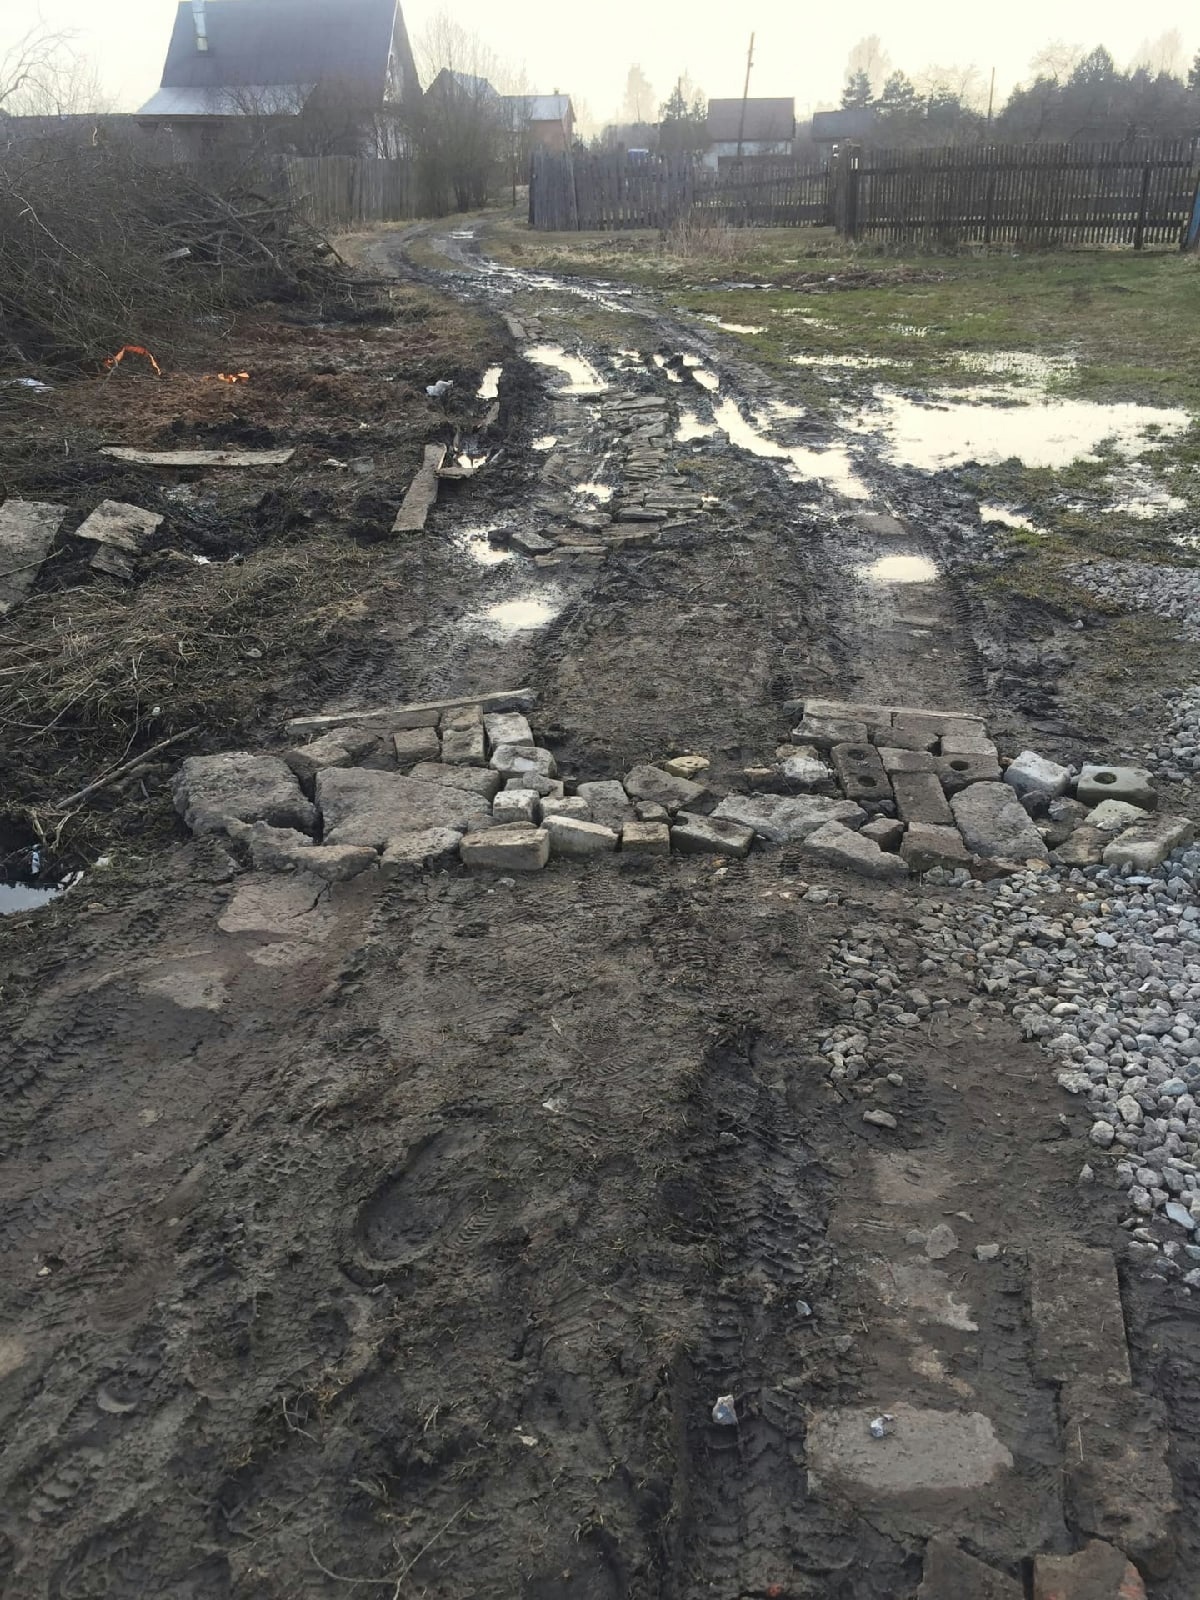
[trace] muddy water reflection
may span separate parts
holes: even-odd
[[[888,555],[857,568],[859,577],[871,584],[903,584],[935,581],[938,575],[936,563],[927,557],[914,555]]]
[[[784,446],[773,440],[743,416],[733,400],[727,398],[714,406],[714,420],[734,445],[758,457],[786,462],[789,476],[795,480],[812,479],[825,484],[847,499],[869,499],[869,490],[855,472],[848,450],[843,445],[831,445],[823,449],[801,446]]]
[[[558,371],[567,379],[566,383],[553,384],[553,392],[563,395],[585,396],[604,393],[608,386],[593,366],[581,356],[569,354],[560,346],[545,344],[531,347],[525,351],[526,359]]]

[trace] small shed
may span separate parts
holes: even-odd
[[[703,159],[706,166],[718,171],[722,163],[738,159],[789,158],[792,154],[796,128],[794,99],[772,98],[737,98],[709,100],[706,128],[708,146]]]

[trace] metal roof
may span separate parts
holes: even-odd
[[[139,109],[138,116],[175,117],[294,115],[301,111],[312,85],[247,85],[230,88],[161,88]]]
[[[708,102],[707,135],[710,143],[730,143],[742,138],[744,142],[781,142],[793,140],[795,134],[795,112],[793,99],[773,98],[751,98],[745,101],[744,127],[742,122],[743,100],[738,99],[713,99]]]
[[[564,95],[535,95],[515,98],[523,99],[527,110],[527,119],[531,122],[564,122],[572,110],[570,98]]]
[[[209,48],[198,51],[191,0],[180,0],[161,81],[163,90],[245,90],[334,83],[351,85],[371,104],[383,103],[394,39],[397,45],[397,74],[406,85],[416,83],[416,72],[398,0],[207,0],[205,8]],[[157,95],[142,111],[154,112]]]

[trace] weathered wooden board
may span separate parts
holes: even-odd
[[[238,468],[282,466],[291,460],[295,452],[292,448],[262,451],[214,450],[184,450],[152,451],[121,447],[103,447],[100,453],[130,464],[168,468],[207,467]]]
[[[0,615],[7,613],[26,595],[51,547],[66,513],[66,507],[53,504],[9,499],[0,506]]]
[[[423,463],[411,483],[393,525],[393,533],[419,532],[423,530],[430,510],[436,501],[438,492],[438,476],[447,453],[446,445],[425,445]]]

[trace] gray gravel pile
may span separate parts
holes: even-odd
[[[1167,781],[1184,782],[1200,772],[1200,686],[1192,686],[1167,697],[1171,709],[1166,731],[1160,743],[1143,757],[1146,767]]]
[[[1025,873],[987,884],[968,881],[954,898],[932,902],[915,927],[919,953],[916,984],[897,970],[896,930],[869,923],[853,929],[832,954],[827,972],[835,985],[841,1020],[818,1037],[834,1083],[872,1108],[865,1114],[877,1127],[895,1125],[872,1114],[887,1103],[887,1084],[900,1082],[890,1055],[899,1036],[926,1028],[929,1019],[951,1004],[937,993],[947,982],[966,980],[978,991],[968,1006],[975,1011],[1011,1013],[1028,1039],[1037,1040],[1056,1065],[1058,1082],[1068,1093],[1085,1098],[1092,1119],[1091,1144],[1118,1157],[1116,1177],[1129,1196],[1132,1249],[1200,1289],[1200,1013],[1200,847],[1178,852],[1151,875],[1124,877],[1105,868]],[[1182,1229],[1186,1239],[1165,1242],[1144,1224],[1159,1214]]]
[[[1194,641],[1200,640],[1200,568],[1167,567],[1148,563],[1124,562],[1096,563],[1074,568],[1073,581],[1096,596],[1116,602],[1129,609],[1148,612],[1161,617],[1180,620],[1182,637]]]

